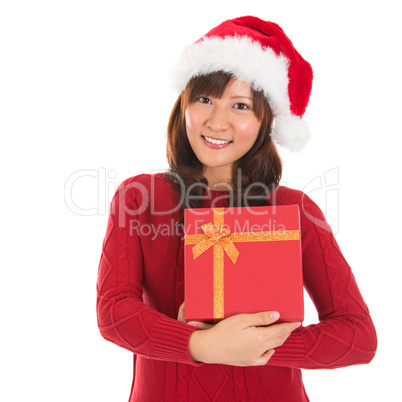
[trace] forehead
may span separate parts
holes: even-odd
[[[252,97],[252,91],[250,86],[247,82],[239,80],[235,78],[233,78],[226,87],[223,95],[235,96],[244,97]]]
[[[188,92],[190,102],[194,102],[198,96],[202,95],[216,98],[220,98],[225,95],[234,96],[243,96],[252,97],[252,91],[250,85],[246,82],[238,79],[225,73],[216,73],[204,76],[195,77],[189,93]]]

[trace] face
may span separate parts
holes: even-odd
[[[244,81],[233,79],[228,85],[220,99],[201,95],[194,103],[189,104],[185,112],[186,129],[189,142],[195,154],[205,168],[204,173],[208,180],[208,175],[221,176],[223,181],[231,177],[232,164],[249,151],[257,139],[261,124],[255,115],[253,109],[253,96],[250,86]]]

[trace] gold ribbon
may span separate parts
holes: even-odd
[[[200,226],[205,234],[195,235],[185,235],[184,245],[195,245],[192,249],[194,260],[208,249],[213,246],[213,317],[215,321],[219,320],[224,318],[224,251],[235,265],[239,255],[239,250],[235,247],[234,242],[248,242],[298,240],[300,239],[300,230],[278,231],[244,232],[234,233],[224,225],[224,208],[214,208],[213,213],[214,219],[214,223],[209,222]]]
[[[220,246],[227,254],[233,263],[236,264],[239,253],[233,242],[230,238],[231,230],[224,227],[224,225],[215,225],[210,222],[202,225],[201,227],[205,235],[203,239],[197,244],[192,248],[193,255],[194,259],[195,259],[212,246],[215,245]]]

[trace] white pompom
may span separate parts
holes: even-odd
[[[274,123],[272,135],[272,139],[279,145],[284,147],[294,152],[302,150],[309,140],[311,135],[308,124],[299,117],[294,115],[279,115],[274,118]]]

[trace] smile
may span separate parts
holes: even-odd
[[[231,142],[233,141],[231,141],[219,140],[211,138],[206,136],[201,136],[208,142],[217,145],[222,145],[227,144]]]

